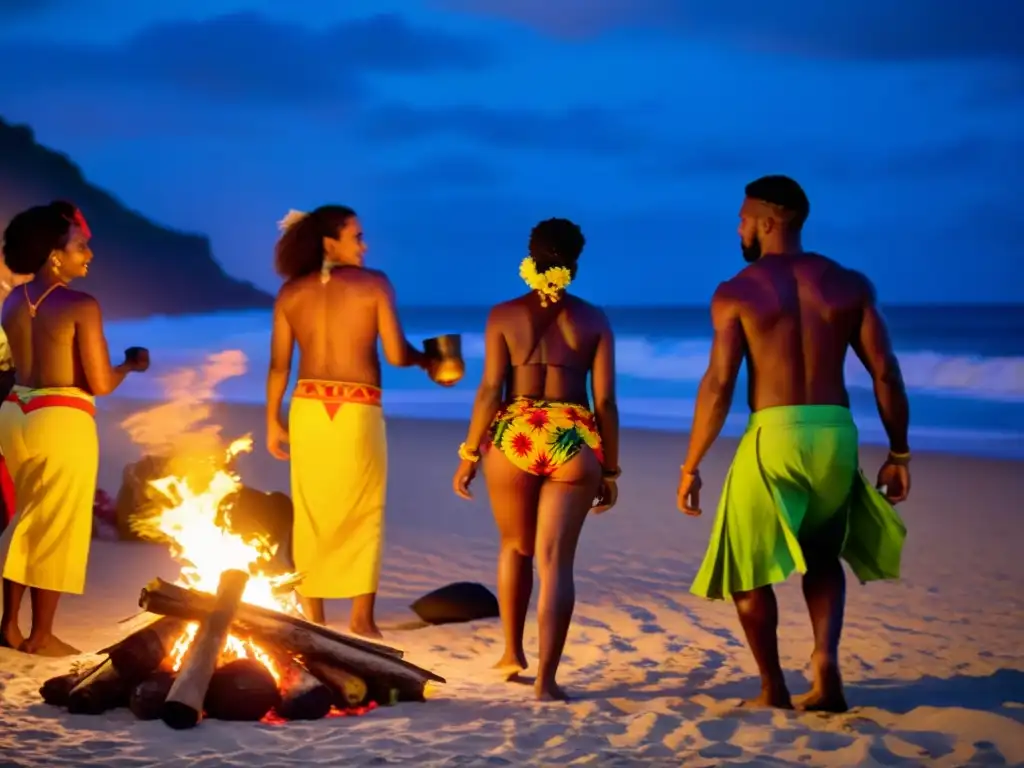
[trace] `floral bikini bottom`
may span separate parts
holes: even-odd
[[[548,476],[579,454],[584,445],[589,446],[603,464],[602,443],[594,415],[585,407],[576,404],[535,399],[526,397],[517,397],[496,415],[491,426],[491,443],[522,471],[539,476]]]

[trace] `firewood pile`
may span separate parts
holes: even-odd
[[[141,591],[139,607],[160,617],[99,653],[106,656],[99,664],[47,680],[39,691],[45,702],[82,714],[100,714],[119,707],[127,707],[141,720],[161,719],[173,729],[196,727],[204,717],[230,721],[307,720],[406,701],[424,701],[427,683],[445,683],[442,677],[407,662],[399,650],[342,634],[294,616],[240,602],[249,576],[240,570],[223,571],[216,596],[155,579]],[[228,659],[225,648],[229,635],[245,640],[254,653]],[[191,634],[191,641],[182,654],[175,652]]]

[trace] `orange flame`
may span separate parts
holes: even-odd
[[[136,443],[169,457],[172,474],[150,483],[165,501],[161,510],[147,519],[135,521],[133,527],[146,538],[160,538],[169,541],[171,554],[182,566],[176,584],[214,595],[222,572],[233,568],[250,574],[241,600],[246,603],[295,615],[302,615],[293,591],[285,589],[295,578],[294,574],[272,575],[269,566],[278,546],[258,537],[244,537],[230,530],[230,510],[224,511],[225,500],[242,488],[241,480],[230,467],[239,454],[253,450],[251,435],[244,435],[223,449],[219,426],[201,424],[211,416],[208,401],[220,380],[245,373],[246,359],[240,351],[229,351],[210,356],[201,371],[189,370],[174,373],[164,379],[169,402],[130,416],[122,425]],[[282,673],[274,659],[253,641],[230,634],[219,659],[223,663],[239,658],[252,658],[263,664],[280,684]],[[177,640],[169,657],[174,671],[178,671],[199,627],[194,621]]]

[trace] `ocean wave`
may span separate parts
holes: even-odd
[[[210,351],[239,348],[250,360],[250,370],[266,367],[269,351],[269,318],[261,314],[252,313],[238,317],[159,318],[110,324],[108,331],[112,347],[142,344],[149,346],[156,358],[178,366],[200,360]],[[1024,402],[1024,357],[997,357],[947,353],[924,349],[897,349],[906,385],[911,392],[998,402]],[[697,382],[706,370],[711,340],[700,338],[661,338],[651,335],[620,335],[616,341],[616,362],[619,375],[646,382]],[[852,388],[871,390],[872,382],[860,362],[851,353],[846,362],[847,383]],[[467,361],[481,361],[484,354],[484,336],[478,333],[463,333],[462,338],[463,353]],[[415,343],[441,332],[420,330],[411,336]]]
[[[909,390],[931,394],[1010,402],[1024,402],[1024,357],[991,357],[960,355],[948,355],[926,350],[919,351],[897,350],[905,382]],[[619,374],[652,381],[698,382],[707,368],[711,343],[705,339],[691,339],[655,341],[643,336],[623,336],[616,339],[616,364]],[[851,353],[846,362],[845,371],[849,387],[871,389],[873,385],[870,377],[858,359]],[[463,336],[464,356],[468,359],[480,359],[483,355],[483,335],[467,334]]]
[[[916,450],[951,451],[962,454],[1024,460],[1024,432],[1002,429],[970,428],[950,426],[911,425],[910,439]],[[385,393],[383,406],[387,417],[466,422],[470,415],[475,393],[471,390],[432,389],[389,389]],[[627,397],[619,399],[620,422],[623,427],[685,433],[690,429],[694,407],[693,398]],[[853,414],[862,444],[885,445],[889,440],[875,412],[854,410]],[[257,387],[249,386],[243,381],[241,387],[221,387],[229,391],[218,392],[216,400],[263,406],[265,394]],[[140,380],[126,392],[119,390],[116,397],[131,397],[146,401],[159,401],[165,397],[154,381],[144,383]],[[741,435],[746,427],[748,415],[741,411],[728,414],[722,435],[734,437]],[[680,442],[680,454],[685,453],[685,444]]]

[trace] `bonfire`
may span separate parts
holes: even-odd
[[[304,620],[294,589],[302,574],[282,572],[275,558],[277,544],[260,535],[241,535],[231,529],[231,501],[242,486],[233,466],[238,455],[252,450],[252,439],[247,434],[219,452],[192,452],[172,464],[178,471],[150,483],[163,502],[155,513],[135,524],[146,539],[164,541],[181,567],[174,584],[158,578],[143,587],[139,602],[146,625],[100,652],[102,662],[48,680],[39,691],[44,700],[75,713],[99,714],[126,705],[139,719],[161,719],[175,729],[194,727],[203,719],[285,721],[362,713],[378,705],[425,700],[426,684],[444,679],[403,659],[399,650],[331,630]]]

